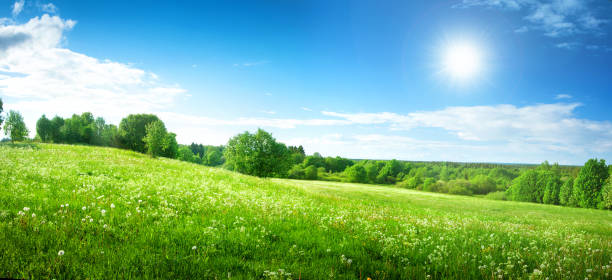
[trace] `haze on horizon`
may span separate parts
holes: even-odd
[[[610,116],[612,64],[612,1],[474,0],[415,3],[404,1],[258,1],[154,3],[147,1],[37,1],[21,0],[0,5],[0,93],[5,111],[20,110],[34,137],[36,120],[42,115],[68,117],[74,113],[90,112],[116,124],[130,113],[157,113],[181,143],[225,144],[232,135],[261,126],[287,145],[303,145],[307,153],[354,158],[438,161],[538,163],[545,160],[567,164],[582,164],[589,158],[612,158],[612,120]]]

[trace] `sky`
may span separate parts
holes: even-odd
[[[0,2],[0,97],[4,102],[4,109],[21,111],[33,138],[36,120],[42,115],[69,117],[74,113],[90,112],[115,124],[130,113],[156,113],[181,143],[225,144],[232,135],[262,128],[287,145],[303,145],[307,153],[355,158],[435,161],[539,163],[545,160],[567,164],[581,164],[594,157],[612,160],[612,36],[612,1],[562,0],[351,1],[56,1],[22,0]]]

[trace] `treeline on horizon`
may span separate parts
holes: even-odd
[[[154,157],[160,156],[210,166],[217,166],[253,176],[393,185],[403,188],[450,194],[483,196],[490,199],[520,201],[587,208],[612,209],[612,165],[606,165],[605,160],[590,159],[581,167],[550,164],[546,161],[540,165],[439,162],[414,162],[394,160],[355,160],[339,157],[324,157],[317,153],[307,155],[302,146],[287,146],[273,138],[271,134],[261,129],[255,133],[245,132],[232,137],[224,147],[198,144],[181,145],[176,142],[176,134],[167,131],[164,124],[157,116],[150,114],[133,114],[122,119],[118,127],[107,123],[100,117],[96,118],[89,112],[64,119],[57,116],[49,120],[44,114],[37,122],[35,141],[51,143],[82,144],[120,148],[148,154]],[[5,124],[5,135],[11,135],[11,140],[19,141],[26,140],[28,132],[19,113],[11,110]],[[13,130],[26,130],[20,134]],[[0,99],[0,114],[3,106]]]

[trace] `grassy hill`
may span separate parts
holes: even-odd
[[[0,277],[25,278],[94,278],[235,279],[352,279],[461,278],[515,279],[533,277],[537,279],[608,279],[612,273],[612,211],[568,208],[546,205],[488,200],[472,197],[446,195],[369,185],[257,178],[169,159],[152,159],[142,154],[110,148],[42,144],[33,146],[0,145]]]

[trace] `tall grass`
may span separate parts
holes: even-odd
[[[424,279],[469,278],[502,279],[532,278],[539,279],[609,279],[612,265],[612,211],[580,209],[429,193],[379,186],[328,182],[254,178],[226,171],[168,159],[152,159],[142,154],[109,148],[43,144],[36,146],[0,146],[0,277],[72,279],[76,278],[285,279]]]

